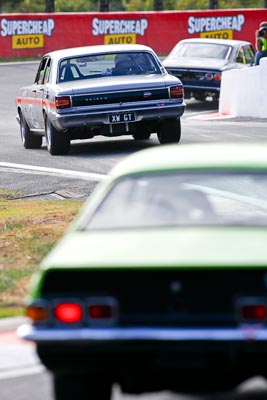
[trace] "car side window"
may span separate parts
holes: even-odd
[[[39,85],[43,84],[45,75],[45,70],[48,60],[48,59],[46,56],[41,62],[36,76],[35,83]]]
[[[253,64],[254,62],[254,52],[251,46],[242,46],[237,53],[236,62],[244,64]]]
[[[44,79],[43,83],[46,84],[48,83],[50,74],[51,66],[51,59],[49,58],[46,65],[44,75]]]
[[[244,51],[243,47],[241,47],[238,51],[236,59],[237,64],[238,63],[244,63],[242,64],[246,63]]]
[[[245,46],[244,47],[244,52],[246,60],[246,64],[254,64],[255,54],[255,52],[251,45],[247,45]]]

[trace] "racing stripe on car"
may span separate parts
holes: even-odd
[[[19,98],[18,101],[19,104],[43,104],[52,108],[56,108],[55,102],[44,101],[43,99],[39,99]]]

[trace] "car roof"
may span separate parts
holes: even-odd
[[[85,46],[69,48],[57,50],[45,54],[45,56],[50,56],[55,59],[59,59],[72,56],[78,56],[87,54],[104,53],[114,52],[114,53],[118,52],[133,51],[154,51],[149,47],[144,45],[134,44],[127,45],[121,44],[122,45],[116,44],[118,45],[99,45]]]
[[[223,44],[233,46],[238,46],[246,44],[251,44],[250,42],[242,40],[228,39],[222,39],[204,38],[191,38],[187,39],[184,39],[178,42],[177,45],[178,43],[187,42],[205,43],[218,44]]]
[[[150,149],[142,150],[130,156],[113,168],[110,174],[114,177],[118,177],[122,175],[127,175],[145,172],[178,170],[189,169],[195,170],[204,169],[241,169],[252,168],[257,169],[262,168],[267,169],[267,142],[256,143],[248,142],[237,143],[225,142],[220,143],[176,144],[161,146]]]

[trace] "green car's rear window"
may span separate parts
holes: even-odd
[[[267,176],[265,172],[258,171],[254,172],[239,171],[235,172],[229,171],[205,172],[166,173],[148,174],[128,177],[116,182],[88,222],[86,228],[90,229],[152,227],[164,226],[221,225],[267,225]]]

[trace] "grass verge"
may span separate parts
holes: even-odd
[[[30,279],[33,273],[38,267],[39,263],[52,247],[63,233],[82,205],[82,201],[70,200],[11,200],[18,196],[18,193],[2,190],[0,188],[0,318],[18,315],[22,315],[22,305],[28,290]]]

